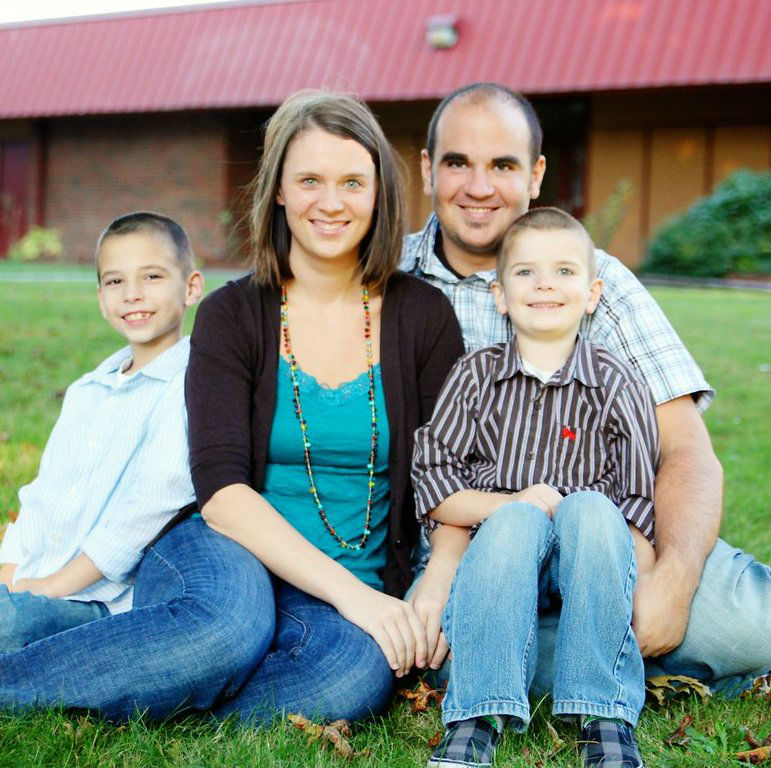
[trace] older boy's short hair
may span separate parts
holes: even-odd
[[[585,238],[587,246],[587,258],[590,277],[595,277],[597,270],[594,244],[589,234],[581,223],[568,213],[560,209],[552,207],[537,207],[531,209],[513,222],[502,240],[498,250],[496,266],[498,275],[502,275],[505,270],[509,255],[521,235],[528,230],[562,230],[573,231]]]
[[[103,230],[98,239],[95,253],[97,274],[99,278],[99,267],[98,258],[104,241],[111,237],[126,235],[134,233],[142,233],[164,237],[170,244],[183,276],[187,277],[195,269],[193,250],[189,239],[184,229],[174,220],[166,216],[154,212],[140,211],[122,215],[116,218]]]

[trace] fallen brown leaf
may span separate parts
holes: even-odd
[[[771,735],[761,742],[749,728],[743,728],[745,741],[753,749],[771,746]]]
[[[686,729],[693,724],[693,717],[689,715],[685,715],[681,720],[676,729],[665,738],[664,743],[670,746],[686,746],[690,740],[690,738],[686,733]]]
[[[771,759],[771,744],[747,751],[737,753],[736,758],[741,761],[756,765]]]
[[[356,753],[349,741],[351,734],[350,724],[345,720],[337,720],[327,725],[323,725],[310,721],[302,715],[290,714],[287,718],[294,726],[308,735],[310,742],[320,740],[329,743],[341,757],[349,758],[367,755],[367,749]]]
[[[438,746],[440,742],[443,735],[441,731],[436,731],[434,735],[429,739],[427,743],[429,747],[434,748]]]
[[[433,689],[427,684],[422,679],[415,690],[405,689],[400,689],[395,693],[411,702],[411,710],[413,714],[421,712],[427,711],[429,702],[433,701],[440,707],[444,696],[444,691]]]
[[[551,737],[552,741],[552,750],[554,754],[561,749],[564,744],[564,740],[560,738],[560,737],[553,725],[547,721],[546,723],[547,729]]]
[[[765,698],[771,701],[771,672],[767,675],[756,678],[750,689],[741,693],[741,698]]]
[[[646,692],[657,701],[659,705],[663,705],[667,699],[680,695],[694,693],[698,695],[702,701],[705,701],[712,695],[708,687],[698,680],[689,676],[673,675],[661,675],[646,679]]]

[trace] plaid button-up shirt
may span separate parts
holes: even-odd
[[[580,490],[596,490],[612,500],[628,520],[653,542],[653,493],[659,446],[654,402],[649,390],[629,366],[580,337],[566,364],[545,383],[525,371],[514,340],[464,355],[453,368],[439,396],[430,422],[416,432],[412,479],[415,490],[417,515],[430,530],[434,523],[426,516],[445,499],[461,490],[474,489],[489,492],[515,492],[543,482],[564,495]]]
[[[603,347],[616,357],[630,364],[642,377],[650,388],[657,405],[690,393],[701,411],[706,409],[714,397],[714,392],[706,381],[701,371],[657,304],[632,272],[612,256],[598,249],[596,253],[598,275],[603,281],[603,292],[598,306],[593,314],[583,318],[580,332],[595,345]],[[405,237],[401,268],[441,289],[453,304],[461,326],[467,352],[507,341],[513,337],[509,318],[497,313],[490,285],[496,276],[494,270],[481,271],[464,278],[458,276],[442,264],[435,252],[436,235],[439,225],[436,215],[431,214],[423,230]]]

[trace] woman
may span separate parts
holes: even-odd
[[[423,617],[399,598],[411,581],[410,553],[416,530],[409,473],[414,430],[426,420],[446,374],[463,347],[453,309],[439,292],[395,270],[401,257],[402,201],[394,154],[368,107],[351,98],[309,91],[288,99],[267,125],[263,163],[255,183],[252,217],[254,274],[225,286],[203,301],[194,328],[186,388],[193,478],[203,518],[210,527],[241,544],[263,564],[260,584],[263,656],[241,692],[218,709],[222,715],[237,709],[243,716],[265,719],[282,710],[323,716],[356,718],[383,707],[390,693],[392,678],[431,661],[437,644],[436,631],[428,639]]]
[[[410,549],[416,532],[409,475],[414,430],[427,419],[445,375],[463,348],[453,310],[440,292],[395,270],[400,256],[402,203],[393,153],[371,113],[362,103],[346,97],[311,92],[290,98],[270,121],[253,205],[254,276],[228,284],[204,301],[196,320],[187,388],[193,477],[204,519],[196,516],[177,525],[148,550],[138,573],[132,611],[90,623],[3,656],[0,666],[0,707],[63,706],[96,709],[109,719],[124,719],[141,710],[156,718],[188,708],[239,713],[245,719],[266,722],[282,711],[356,719],[383,708],[394,678],[415,664],[436,666],[447,648],[439,636],[439,617],[465,532],[446,525],[431,537],[434,551],[413,607],[398,599],[410,581]]]

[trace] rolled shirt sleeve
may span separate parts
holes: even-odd
[[[464,357],[456,363],[447,378],[437,400],[431,420],[416,432],[412,476],[416,502],[416,513],[419,520],[431,531],[435,526],[428,516],[442,501],[457,492],[472,487],[473,475],[469,468],[476,436],[476,403],[478,388],[473,368],[468,357]]]
[[[611,453],[615,471],[610,495],[626,519],[637,527],[650,542],[654,544],[654,488],[660,450],[654,400],[651,392],[644,382],[630,375],[621,385],[613,401],[610,414],[611,426],[617,436],[611,445]]]

